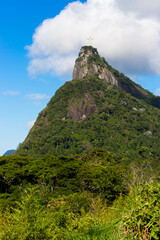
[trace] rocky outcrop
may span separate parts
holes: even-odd
[[[95,100],[92,97],[89,93],[86,93],[84,97],[80,102],[76,103],[72,101],[71,100],[69,106],[68,111],[68,115],[75,121],[85,120],[87,116],[91,115],[96,111],[97,107]]]
[[[104,59],[100,57],[96,49],[90,46],[84,46],[86,47],[82,47],[78,57],[75,63],[74,69],[73,72],[73,79],[81,79],[88,75],[95,76],[99,77],[100,79],[104,79],[110,84],[118,86],[118,82],[117,80],[108,69],[107,66],[107,64]]]

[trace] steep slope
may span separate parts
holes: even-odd
[[[23,144],[21,144],[16,153],[20,155],[39,156],[46,154],[60,154],[69,155],[88,151],[96,147],[104,148],[117,154],[123,154],[124,160],[140,157],[143,158],[150,157],[157,158],[160,154],[160,110],[152,106],[158,104],[159,98],[154,97],[152,94],[139,86],[110,66],[104,59],[100,57],[96,49],[89,47],[83,47],[75,64],[73,75],[74,79],[64,84],[56,93],[52,98],[45,109],[40,113],[34,125]],[[154,103],[154,98],[157,100]]]
[[[118,81],[108,69],[107,63],[106,63],[104,59],[100,57],[96,49],[90,46],[91,47],[82,47],[81,52],[80,50],[79,56],[76,61],[75,64],[73,72],[73,79],[83,79],[81,78],[88,76],[86,75],[96,76],[101,79],[105,79],[107,82],[112,84],[118,86]]]
[[[78,57],[75,63],[74,69],[73,72],[73,79],[81,79],[86,76],[88,75],[95,76],[99,77],[100,79],[104,79],[109,83],[112,85],[116,85],[117,87],[134,96],[140,99],[142,99],[148,103],[156,107],[160,108],[160,97],[155,96],[150,92],[142,88],[142,87],[131,80],[122,73],[121,73],[108,64],[104,58],[99,56],[97,49],[92,47],[93,46],[84,46],[86,47],[82,47]]]

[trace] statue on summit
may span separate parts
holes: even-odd
[[[89,41],[89,45],[92,46],[92,40],[94,40],[94,38],[90,37],[87,39]]]

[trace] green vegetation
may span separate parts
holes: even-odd
[[[153,95],[152,93],[144,89],[139,85],[134,82],[122,73],[119,72],[107,63],[109,71],[113,74],[118,81],[119,83],[119,87],[125,91],[125,92],[129,93],[133,96],[139,99],[144,99],[142,100],[149,104],[155,107],[160,108],[160,97],[158,96]]]
[[[110,85],[104,80],[89,76],[80,80],[75,80],[68,82],[56,92],[55,96],[50,101],[45,109],[40,113],[36,122],[25,141],[19,148],[16,154],[25,156],[39,157],[45,154],[59,155],[60,154],[66,155],[77,154],[84,152],[88,152],[93,148],[98,147],[103,148],[109,151],[123,156],[124,161],[129,161],[141,157],[142,159],[150,156],[154,159],[158,159],[160,155],[160,125],[159,121],[160,115],[160,110],[145,102],[144,100],[135,98],[130,94]],[[91,112],[92,108],[90,101],[85,100],[85,94],[87,93],[95,100],[96,111],[92,114],[88,114],[85,119],[78,121],[73,121],[72,117],[68,115],[69,109],[73,109],[73,114],[86,114],[85,111]]]
[[[19,194],[20,194],[21,190],[31,185],[47,186],[48,191],[52,193],[56,198],[59,194],[66,195],[86,191],[91,193],[96,196],[100,195],[106,199],[108,203],[113,201],[121,192],[126,192],[122,185],[122,176],[125,169],[122,168],[122,163],[117,159],[112,157],[108,152],[101,150],[95,150],[86,156],[85,154],[72,157],[60,156],[59,157],[47,155],[37,159],[33,159],[28,157],[12,156],[5,156],[0,158],[0,183],[1,189],[0,203],[9,205],[9,199],[16,199]]]
[[[64,239],[68,240],[77,239],[102,239],[118,240],[121,239],[149,239],[154,240],[159,239],[160,198],[159,167],[158,162],[150,159],[144,160],[140,163],[122,163],[122,159],[111,154],[101,149],[96,149],[88,154],[77,155],[71,157],[46,155],[38,159],[32,159],[27,157],[13,156],[5,156],[0,158],[1,171],[0,176],[0,235],[0,240],[13,239],[20,240],[35,239],[33,240],[48,239],[53,239],[57,240]]]
[[[160,99],[133,82],[108,64],[105,59],[100,57],[96,49],[90,46],[84,46],[84,54],[92,53],[88,58],[88,68],[95,62],[100,72],[105,67],[118,79],[118,87],[108,84],[106,80],[93,76],[87,76],[82,79],[67,82],[58,90],[47,106],[39,115],[35,124],[24,142],[13,155],[0,157],[0,240],[107,240],[160,240],[160,234],[160,152]],[[76,61],[81,62],[81,55]]]
[[[121,73],[110,65],[108,63],[104,58],[99,56],[97,49],[92,47],[93,46],[84,46],[83,48],[84,50],[84,52],[86,55],[88,51],[92,53],[88,58],[88,68],[92,68],[92,64],[96,64],[100,69],[101,71],[103,68],[107,68],[113,75],[118,81],[118,85],[120,89],[124,90],[125,92],[129,93],[133,96],[137,98],[142,99],[147,103],[155,107],[160,108],[160,97],[155,96],[150,92],[144,89],[139,85],[134,82],[128,77]],[[79,57],[78,56],[77,60],[79,63],[82,59],[83,58]]]
[[[68,156],[85,152],[88,152],[96,147],[103,148],[113,153],[123,155],[124,161],[130,161],[140,157],[145,158],[150,156],[154,159],[160,158],[160,123],[159,125],[160,113],[159,104],[160,98],[155,96],[138,85],[109,65],[104,58],[100,57],[96,49],[90,46],[85,46],[83,48],[88,57],[88,65],[95,63],[99,70],[106,67],[115,77],[118,81],[118,87],[110,85],[104,80],[94,76],[87,76],[83,79],[73,80],[66,83],[61,87],[51,99],[46,108],[40,113],[34,126],[29,133],[25,141],[20,146],[15,154],[26,156],[39,157],[46,154],[57,155],[63,154]],[[78,61],[81,61],[80,56]]]

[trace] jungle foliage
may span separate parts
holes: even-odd
[[[118,81],[118,87],[109,84],[96,76],[87,76],[82,79],[66,82],[51,99],[47,106],[39,115],[27,138],[13,155],[0,157],[0,240],[92,240],[160,240],[160,234],[160,142],[160,98],[145,90],[108,64],[105,59],[100,57],[96,49],[87,46],[83,48],[87,54],[88,49],[94,54],[88,58],[88,65],[95,63],[102,69],[106,66]],[[76,61],[81,61],[80,56]]]
[[[78,79],[66,82],[56,93],[51,99],[47,106],[39,115],[34,125],[26,139],[19,147],[15,154],[26,156],[39,157],[46,154],[57,155],[61,154],[65,155],[78,154],[83,152],[87,152],[96,147],[105,149],[113,153],[123,155],[126,161],[136,158],[142,156],[152,156],[154,159],[160,156],[160,97],[156,97],[150,92],[144,89],[108,64],[105,59],[98,54],[97,50],[91,46],[83,46],[84,52],[87,55],[88,67],[94,63],[101,72],[104,68],[108,69],[118,82],[118,86],[108,84],[106,80],[98,78],[96,75],[92,76],[88,75],[82,79]],[[80,56],[76,61],[81,61]]]
[[[135,97],[130,94],[123,91],[114,86],[110,85],[103,80],[93,76],[89,76],[79,80],[73,80],[64,84],[56,93],[54,97],[50,101],[45,109],[40,113],[34,126],[30,131],[28,136],[24,142],[17,151],[16,154],[26,156],[39,157],[46,154],[57,155],[63,154],[64,155],[78,154],[83,152],[87,152],[96,147],[105,149],[109,151],[123,156],[124,160],[129,161],[137,158],[150,156],[154,159],[158,158],[160,154],[160,125],[159,121],[160,117],[160,110],[147,103],[143,100]],[[92,107],[91,102],[86,100],[84,103],[85,95],[86,94],[90,95],[95,102],[96,110],[93,114],[89,114],[83,119],[79,121],[75,121],[68,115],[69,107],[74,110],[73,114],[81,113],[83,116],[83,111],[89,111]],[[82,103],[83,105],[83,109],[81,109]]]
[[[127,164],[123,162],[121,158],[114,156],[110,153],[101,149],[95,149],[88,154],[81,154],[70,157],[64,156],[56,156],[48,155],[35,159],[29,157],[15,156],[4,156],[0,158],[0,239],[3,240],[9,239],[24,240],[32,239],[36,240],[45,239],[65,240],[80,239],[95,239],[99,240],[108,239],[112,240],[127,239],[145,239],[158,240],[160,236],[159,234],[160,203],[159,162],[147,159],[134,163]]]

